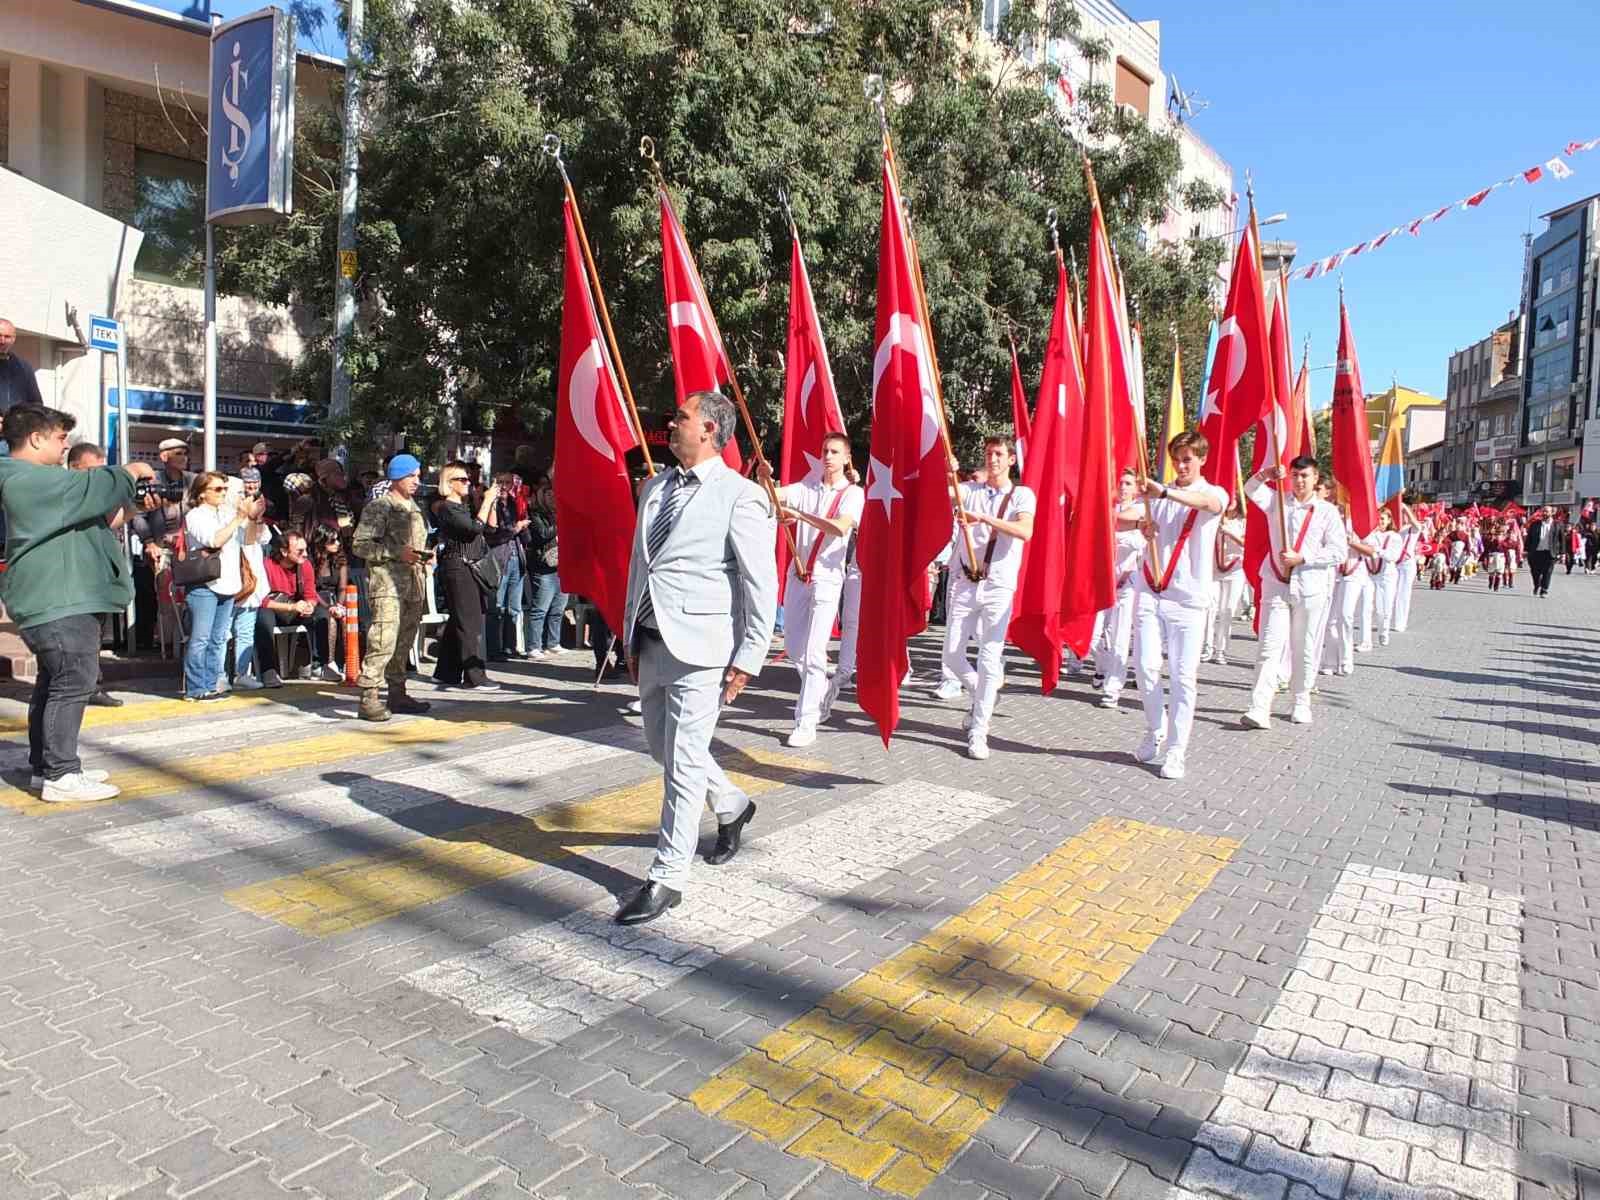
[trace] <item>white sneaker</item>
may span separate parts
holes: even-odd
[[[1380,635],[1379,642],[1380,646],[1388,646],[1390,642],[1390,635],[1386,633]]]
[[[104,783],[109,777],[109,773],[101,769],[85,769],[80,770],[81,775],[86,779],[95,783]],[[46,781],[42,774],[30,774],[30,790],[35,793],[42,792]]]
[[[1161,777],[1168,780],[1182,780],[1185,776],[1185,767],[1184,756],[1180,753],[1169,753],[1164,758],[1160,772]]]
[[[344,672],[334,664],[327,664],[322,670],[321,675],[322,679],[329,682],[340,683],[344,683]]]
[[[631,715],[642,715],[642,701],[638,699],[634,699],[627,704],[625,711]]]
[[[1118,697],[1108,694],[1103,694],[1097,702],[1097,706],[1103,709],[1116,709],[1118,706]]]
[[[819,710],[818,716],[819,722],[826,722],[831,719],[833,708],[839,694],[841,679],[836,675],[830,682],[825,691]]]
[[[1356,652],[1361,653],[1371,653],[1373,648],[1370,642],[1356,645]]]
[[[990,757],[990,753],[986,738],[980,735],[975,735],[969,738],[966,752],[968,757],[978,761],[986,760]]]
[[[817,740],[817,734],[814,728],[806,726],[796,726],[786,740],[786,745],[792,748],[801,748],[813,745]]]
[[[108,800],[120,795],[120,788],[108,782],[91,780],[85,773],[80,771],[57,780],[43,782],[41,797],[45,802],[56,803],[90,802]]]
[[[962,720],[961,727],[962,731],[968,733],[972,731],[975,720],[973,711],[970,707],[964,715]]]
[[[234,689],[238,691],[250,691],[262,689],[264,685],[261,681],[250,675],[237,675],[233,682]]]
[[[274,670],[267,670],[262,677],[262,686],[269,689],[276,688],[280,688],[284,686],[283,680],[278,672]]]
[[[1247,728],[1265,730],[1270,728],[1270,715],[1252,710],[1248,710],[1241,716],[1241,724]]]
[[[1326,676],[1331,676],[1335,674],[1335,669],[1330,667],[1324,667],[1320,669],[1319,674]]]
[[[959,682],[947,679],[941,682],[934,692],[935,696],[942,700],[952,700],[961,696],[964,690]]]
[[[1312,724],[1313,718],[1309,703],[1295,705],[1290,719],[1294,724],[1307,725]]]
[[[227,693],[232,690],[232,686],[229,680],[224,676],[218,679],[214,692]]]
[[[1228,665],[1228,660],[1225,654],[1221,653],[1218,653],[1213,657],[1212,662],[1216,665],[1224,666]]]
[[[1164,739],[1152,734],[1147,734],[1146,738],[1139,745],[1132,754],[1139,763],[1152,764],[1161,761],[1164,756]]]
[[[542,660],[546,656],[546,652],[542,649],[533,649],[526,652],[525,659],[532,661]]]

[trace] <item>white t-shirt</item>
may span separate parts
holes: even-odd
[[[186,554],[195,555],[211,547],[212,541],[220,530],[232,520],[235,514],[232,506],[218,506],[202,503],[189,510],[185,519]],[[241,539],[238,530],[216,553],[221,563],[221,573],[218,578],[204,585],[221,596],[232,597],[240,590],[242,583],[240,567]]]
[[[1171,570],[1170,582],[1164,591],[1156,592],[1146,577],[1145,567],[1155,574],[1147,552],[1134,576],[1135,592],[1160,596],[1163,601],[1184,607],[1205,608],[1211,603],[1215,570],[1214,557],[1216,540],[1221,522],[1221,513],[1194,509],[1168,498],[1150,501],[1150,510],[1156,530],[1162,573]],[[1201,480],[1185,490],[1202,492],[1216,498],[1224,508],[1228,501],[1227,493],[1216,485]],[[1192,513],[1196,519],[1176,561],[1172,558],[1183,529]]]
[[[1147,555],[1146,540],[1139,529],[1119,529],[1115,535],[1114,564],[1119,592],[1123,586],[1131,586],[1132,575],[1137,572],[1141,557]],[[1132,516],[1137,519],[1143,515],[1142,505],[1135,504],[1118,508],[1118,517]]]
[[[781,487],[779,494],[784,506],[795,511],[827,518],[836,495],[842,492],[834,519],[847,519],[859,525],[864,510],[865,496],[860,486],[843,482],[841,488],[828,488],[824,483],[802,481]],[[815,561],[814,578],[821,580],[843,580],[845,573],[849,537],[824,536],[816,527],[798,521],[793,529],[798,557],[792,568],[796,574],[807,562],[819,538],[823,539]]]
[[[1223,537],[1223,533],[1231,533],[1242,542],[1246,535],[1246,522],[1240,517],[1224,517],[1219,527],[1218,537],[1221,544],[1215,554],[1225,563],[1232,562],[1232,566],[1226,570],[1217,572],[1218,579],[1232,579],[1243,574],[1243,547],[1230,541]]]
[[[1025,486],[1008,484],[994,489],[982,482],[961,484],[962,507],[969,513],[979,513],[1012,522],[1036,511],[1037,501],[1034,493]],[[990,586],[1010,590],[1016,587],[1025,544],[1023,540],[1009,535],[999,534],[988,525],[974,523],[969,526],[978,565],[982,567],[991,537],[998,537],[985,581]],[[967,562],[964,540],[958,523],[951,544],[952,581],[969,582],[962,568]],[[1010,498],[1001,517],[1001,506],[1009,494]]]

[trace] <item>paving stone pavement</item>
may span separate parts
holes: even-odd
[[[655,926],[620,931],[607,916],[649,863],[659,787],[620,687],[594,688],[584,655],[497,671],[515,690],[494,702],[447,694],[426,720],[358,727],[351,693],[309,684],[193,710],[151,693],[90,715],[84,756],[134,784],[124,800],[62,809],[27,796],[23,705],[0,701],[0,1135],[0,1197],[653,1198],[766,1200],[895,1194],[934,1200],[1187,1200],[1198,1197],[1600,1200],[1600,623],[1600,580],[1558,575],[1549,600],[1469,582],[1443,594],[1417,590],[1411,629],[1322,687],[1313,727],[1238,728],[1251,670],[1205,666],[1187,781],[1171,784],[1130,759],[1143,727],[1131,686],[1119,711],[1098,710],[1083,678],[1040,698],[1032,665],[1013,658],[984,764],[963,758],[958,708],[931,699],[937,646],[919,640],[900,732],[887,752],[850,702],[804,753],[782,747],[795,676],[771,667],[721,721],[719,754],[760,805],[741,857],[721,870],[698,863],[684,904]],[[1255,648],[1242,623],[1231,646],[1236,665]]]

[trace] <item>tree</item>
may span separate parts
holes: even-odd
[[[470,428],[514,412],[526,430],[542,429],[555,401],[561,292],[560,184],[539,147],[547,131],[561,135],[636,396],[649,413],[669,410],[671,391],[653,180],[637,152],[641,133],[652,136],[754,415],[772,444],[779,438],[789,239],[777,192],[786,188],[803,239],[848,423],[863,438],[869,415],[879,205],[877,116],[862,99],[863,76],[880,71],[890,85],[889,119],[921,249],[957,451],[971,455],[985,433],[1010,429],[1007,323],[1014,324],[1028,377],[1041,357],[1055,279],[1043,222],[1057,208],[1063,245],[1082,245],[1089,222],[1080,153],[1051,100],[1054,67],[1031,65],[1022,50],[1073,21],[1071,6],[1013,6],[996,42],[976,37],[976,6],[967,0],[886,0],[867,6],[811,0],[588,0],[368,0],[366,74],[372,108],[363,152],[358,292],[365,316],[351,349],[355,401],[347,435],[362,440],[379,427],[403,429],[419,448],[434,449],[448,432],[453,404]],[[1080,99],[1085,137],[1127,278],[1147,330],[1180,326],[1191,363],[1203,356],[1207,282],[1220,248],[1145,253],[1138,232],[1161,216],[1180,169],[1177,142],[1119,114],[1103,86]],[[297,217],[270,237],[252,230],[231,245],[228,269],[258,292],[331,310],[337,133],[328,117],[302,126]],[[316,342],[297,376],[311,398],[327,396],[326,343]],[[1169,369],[1170,353],[1150,355],[1151,394]]]

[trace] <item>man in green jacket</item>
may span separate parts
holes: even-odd
[[[7,568],[0,578],[0,598],[37,662],[37,676],[28,712],[31,780],[47,802],[79,802],[111,799],[120,793],[103,771],[83,769],[77,752],[84,707],[97,686],[101,614],[124,610],[132,598],[132,585],[120,543],[106,523],[106,515],[135,501],[135,481],[153,479],[154,471],[146,462],[74,472],[62,466],[75,417],[41,405],[17,405],[4,414],[3,432],[11,457],[0,459],[0,502],[7,524]]]

